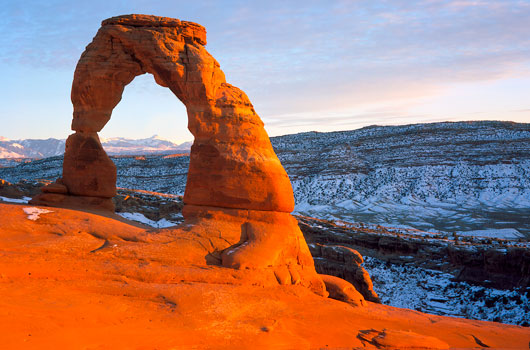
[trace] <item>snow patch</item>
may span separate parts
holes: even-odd
[[[0,196],[0,200],[5,202],[18,203],[22,203],[27,204],[30,199],[31,201],[31,198],[29,197],[24,197],[20,199],[15,198],[11,198]]]
[[[363,265],[370,275],[376,292],[380,297],[383,304],[401,308],[411,309],[432,314],[499,322],[511,324],[526,325],[530,324],[530,295],[525,288],[516,288],[509,290],[502,290],[480,286],[470,285],[465,282],[455,282],[451,274],[425,268],[417,267],[412,264],[395,265],[375,258],[365,256]]]
[[[511,228],[492,229],[475,230],[464,232],[459,232],[459,235],[466,236],[478,236],[494,238],[509,239],[513,239],[524,238],[524,235],[516,229]]]
[[[23,208],[23,210],[28,216],[27,218],[30,220],[35,221],[40,218],[40,214],[50,213],[54,212],[49,210],[35,207],[25,207],[27,208]]]
[[[139,222],[152,227],[159,228],[164,228],[173,226],[177,225],[176,223],[163,219],[157,221],[151,220],[144,216],[143,214],[139,213],[121,212],[123,213],[116,213],[126,219]]]

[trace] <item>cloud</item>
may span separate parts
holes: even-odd
[[[316,6],[314,2],[293,9],[281,4],[265,17],[262,11],[252,11],[247,8],[231,30],[234,36],[216,41],[214,50],[230,81],[245,90],[264,114],[279,113],[282,108],[288,112],[303,109],[307,112],[326,105],[343,104],[356,104],[364,101],[393,99],[397,95],[418,93],[420,98],[427,93],[435,94],[452,84],[464,82],[492,80],[528,75],[530,70],[530,28],[527,24],[530,17],[530,9],[520,1],[492,2],[462,8],[462,4],[445,1],[355,1],[333,2],[315,14]]]
[[[306,114],[298,114],[280,115],[269,118],[264,118],[265,126],[271,136],[276,136],[305,131],[320,131],[322,132],[340,130],[351,130],[371,125],[396,125],[457,120],[462,119],[457,117],[442,118],[439,116],[433,116],[418,114],[408,114],[404,111],[398,109],[394,110],[389,110],[385,112],[370,111],[363,113],[340,114],[334,113],[323,113],[310,115]]]

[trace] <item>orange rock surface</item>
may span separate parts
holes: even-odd
[[[66,142],[65,149],[65,154],[63,164],[63,173],[62,182],[68,190],[69,194],[80,196],[91,196],[96,197],[111,198],[116,195],[116,166],[108,156],[102,146],[97,133],[89,133],[79,132],[69,136]]]
[[[257,271],[251,267],[237,270],[216,265],[216,261],[223,258],[212,247],[211,238],[184,228],[147,229],[110,215],[104,216],[60,208],[46,208],[51,211],[31,221],[24,209],[29,206],[0,204],[0,338],[3,349],[236,349],[389,348],[474,348],[487,346],[495,348],[527,348],[530,340],[530,329],[494,323],[436,316],[367,302],[365,306],[359,307],[317,295],[301,284],[280,284],[273,268]],[[204,229],[213,230],[224,224],[238,226],[231,217],[222,212],[212,214],[216,221],[202,223]]]

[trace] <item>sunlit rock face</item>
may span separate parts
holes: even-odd
[[[151,73],[159,85],[169,88],[187,107],[189,121],[189,128],[195,139],[192,149],[185,199],[186,204],[215,206],[229,208],[292,212],[294,205],[292,190],[288,177],[276,156],[260,119],[244,92],[227,83],[218,63],[205,49],[207,31],[196,23],[161,17],[138,15],[128,15],[105,20],[97,34],[80,59],[75,72],[72,90],[72,102],[75,110],[71,128],[77,132],[89,135],[100,131],[110,119],[113,108],[119,103],[125,86],[137,76],[146,73]],[[99,196],[105,197],[114,195],[103,191]],[[74,194],[97,196],[93,192]],[[100,183],[105,184],[105,179],[98,179]],[[67,153],[77,151],[69,148]],[[106,175],[104,170],[100,176]]]
[[[103,149],[97,134],[110,119],[113,110],[120,100],[124,89],[137,75],[151,73],[159,85],[169,88],[186,106],[188,114],[188,128],[195,137],[190,156],[190,162],[184,201],[185,226],[206,237],[216,235],[210,244],[207,261],[235,268],[267,268],[272,272],[280,284],[303,284],[319,294],[325,294],[324,284],[316,273],[309,250],[294,218],[289,214],[294,208],[293,192],[288,176],[274,152],[262,122],[245,93],[239,89],[227,83],[218,63],[206,50],[206,30],[198,24],[169,18],[143,15],[125,15],[104,20],[98,32],[81,57],[75,71],[71,96],[74,109],[72,127],[75,132],[67,139],[62,177],[50,188],[44,188],[42,194],[33,199],[34,204],[113,210],[111,199],[115,194],[116,168]]]
[[[525,327],[439,316],[368,302],[348,282],[332,276],[323,276],[331,297],[345,301],[350,304],[321,297],[300,285],[279,286],[274,274],[259,273],[253,269],[231,269],[213,265],[200,264],[210,243],[221,240],[218,235],[203,236],[197,228],[185,235],[184,228],[160,230],[145,229],[105,216],[61,208],[47,209],[0,203],[0,281],[0,324],[2,332],[2,349],[80,349],[89,348],[112,349],[433,349],[462,349],[479,348],[526,349],[530,340],[530,330]],[[216,213],[218,220],[210,222],[209,231],[230,226],[235,229],[242,222],[230,217],[230,210]],[[255,233],[272,222],[265,216],[256,220],[256,226],[247,229]]]

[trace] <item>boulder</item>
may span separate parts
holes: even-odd
[[[352,284],[342,279],[335,276],[321,274],[320,276],[325,283],[326,289],[329,294],[329,298],[339,300],[350,304],[353,306],[361,306],[365,305],[365,301],[364,297],[360,294]]]
[[[370,276],[366,269],[361,265],[364,261],[360,253],[349,247],[338,245],[326,245],[313,242],[310,246],[311,253],[314,258],[318,258],[315,263],[317,272],[321,274],[332,275],[344,279],[353,285],[356,289],[365,299],[376,303],[380,303],[379,297],[373,288],[373,284]]]

